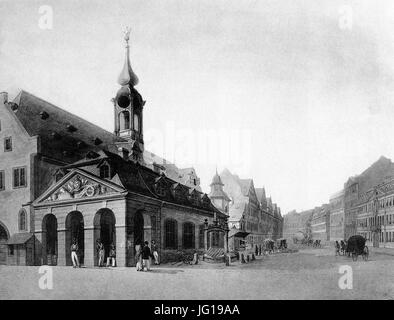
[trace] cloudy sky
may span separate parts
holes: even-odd
[[[147,102],[144,111],[144,131],[146,148],[182,166],[194,166],[202,181],[203,190],[209,191],[209,184],[217,166],[219,171],[226,167],[243,178],[252,177],[256,186],[265,186],[268,193],[284,212],[311,208],[326,202],[331,194],[340,190],[349,176],[360,173],[382,155],[394,159],[394,1],[370,1],[263,0],[223,1],[150,0],[138,1],[40,1],[0,0],[0,91],[8,91],[12,99],[21,88],[109,130],[113,131],[113,110],[111,100],[119,87],[116,81],[124,60],[124,46],[122,31],[126,25],[131,27],[131,54],[132,66],[140,80],[137,88]],[[48,17],[48,5],[53,14],[52,26]]]

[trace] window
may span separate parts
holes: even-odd
[[[4,171],[0,171],[0,191],[5,189],[5,173]]]
[[[136,114],[134,114],[134,130],[139,132],[139,126],[140,128],[139,123],[139,116]]]
[[[105,164],[100,167],[100,177],[103,179],[109,179],[110,177],[110,169],[108,165]]]
[[[14,168],[13,171],[13,186],[14,188],[25,187],[26,185],[26,176],[25,171],[26,171],[25,167],[20,167],[22,168]]]
[[[119,116],[120,130],[126,130],[130,129],[130,115],[129,111],[124,111],[120,112]]]
[[[4,140],[4,151],[7,152],[12,151],[12,138],[10,137],[6,137]]]
[[[26,217],[27,215],[25,210],[23,209],[21,209],[19,213],[19,230],[21,231],[25,231],[26,229],[26,223],[27,217]]]
[[[172,249],[177,249],[178,245],[177,244],[177,231],[178,233],[177,226],[177,221],[172,219],[169,219],[165,221],[165,248]]]
[[[183,224],[183,248],[186,249],[190,249],[195,248],[195,241],[194,224],[190,222],[187,222]]]

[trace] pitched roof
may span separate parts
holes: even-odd
[[[356,176],[350,178],[346,184],[348,186],[357,181],[359,185],[359,194],[362,194],[368,191],[368,190],[382,182],[386,177],[394,175],[394,163],[389,159],[383,156],[380,157],[380,158],[360,174]]]
[[[19,106],[14,112],[17,117],[30,136],[40,136],[40,140],[43,146],[42,153],[51,157],[68,162],[73,162],[80,159],[89,150],[107,149],[108,145],[114,144],[117,141],[126,141],[113,134],[89,122],[54,105],[27,92],[22,90],[13,101]],[[103,142],[98,145],[95,142],[97,138]]]
[[[15,233],[17,234],[13,234],[7,242],[7,244],[11,245],[18,244],[24,244],[34,235],[31,233]]]
[[[48,102],[32,94],[23,90],[15,97],[14,102],[19,106],[14,112],[19,121],[30,136],[39,136],[42,145],[41,152],[42,154],[69,164],[78,165],[87,161],[86,154],[90,151],[97,152],[101,158],[106,155],[102,153],[109,151],[116,153],[117,151],[116,142],[128,143],[126,140],[94,124]],[[188,168],[180,169],[167,161],[148,151],[144,151],[144,157],[148,167],[153,169],[153,162],[158,161],[164,164],[166,171],[166,175],[170,178],[180,183],[190,186],[188,182],[188,173],[195,172],[194,168]],[[196,188],[201,191],[199,184]]]

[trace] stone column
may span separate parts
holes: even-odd
[[[227,254],[229,250],[228,249],[228,231],[225,231],[224,234],[224,252]]]
[[[120,267],[125,267],[126,265],[126,227],[124,226],[117,226],[115,227],[116,231],[116,265]]]
[[[93,226],[89,227],[84,228],[84,266],[89,267],[94,267],[95,255],[95,250],[94,234],[94,230]]]
[[[66,230],[64,229],[59,229],[57,233],[57,265],[60,266],[66,266]]]
[[[208,231],[206,228],[204,231],[204,243],[205,251],[209,250],[208,249]]]

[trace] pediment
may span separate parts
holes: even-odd
[[[111,195],[126,191],[124,188],[115,184],[101,179],[79,169],[75,169],[70,172],[62,179],[49,188],[43,195],[38,198],[35,202],[40,204],[45,203],[86,198],[90,198]]]

